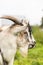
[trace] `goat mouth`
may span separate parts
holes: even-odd
[[[31,44],[27,47],[30,49],[35,47],[36,46]]]

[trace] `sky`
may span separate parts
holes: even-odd
[[[37,25],[35,24],[40,24],[41,19],[43,15],[43,0],[0,0],[0,16],[5,15],[9,15],[23,17],[21,18],[25,17],[24,18],[26,17],[29,21],[31,25],[35,25],[33,24]]]

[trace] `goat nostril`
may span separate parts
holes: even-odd
[[[34,41],[34,44],[36,44],[36,41]]]

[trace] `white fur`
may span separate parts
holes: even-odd
[[[26,39],[24,34],[23,37],[20,40],[19,35],[14,35],[14,31],[13,30],[11,30],[12,32],[9,32],[10,28],[5,31],[4,31],[0,33],[0,48],[2,52],[3,53],[4,59],[7,60],[9,63],[8,65],[11,65],[12,64],[13,65],[13,59],[16,53],[16,50],[17,50],[17,44],[18,46],[23,47],[25,45],[26,42],[29,42]],[[14,27],[14,30],[15,30],[15,27]],[[19,40],[19,41],[16,41]],[[25,28],[24,29],[25,30]],[[13,34],[12,33],[13,32]],[[21,28],[22,28],[22,27]],[[22,29],[21,29],[22,30]],[[22,43],[22,44],[21,44]]]
[[[11,29],[9,28],[1,32],[0,34],[0,47],[2,52],[5,60],[7,60],[9,63],[8,65],[13,65],[14,59],[17,50],[17,47],[19,47],[20,51],[21,54],[24,57],[27,56],[27,53],[28,53],[28,47],[30,43],[27,39],[29,36],[27,36],[27,34],[26,35],[24,34],[24,30],[26,32],[29,32],[25,30],[27,29],[27,24],[23,26],[17,26],[15,27],[15,26]],[[3,58],[1,57],[1,58]],[[26,36],[27,36],[27,37]],[[2,59],[1,59],[2,60]],[[0,61],[1,62],[1,61]],[[3,65],[3,64],[2,65]]]

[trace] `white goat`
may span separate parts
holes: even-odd
[[[2,64],[9,65],[13,65],[14,59],[17,49],[18,46],[20,50],[20,54],[21,53],[23,57],[27,56],[29,46],[30,47],[33,47],[35,44],[33,38],[30,38],[29,33],[27,29],[28,29],[28,25],[24,25],[20,23],[19,24],[16,20],[16,24],[17,24],[19,25],[14,25],[14,24],[5,30],[1,32],[0,33],[0,48],[1,52],[0,50],[0,56],[1,60],[0,61],[0,65],[4,65]],[[6,63],[2,63],[5,61],[2,60],[5,60],[7,62],[9,63],[4,64]],[[30,42],[31,39],[31,44]],[[31,45],[32,46],[30,46],[30,45]]]

